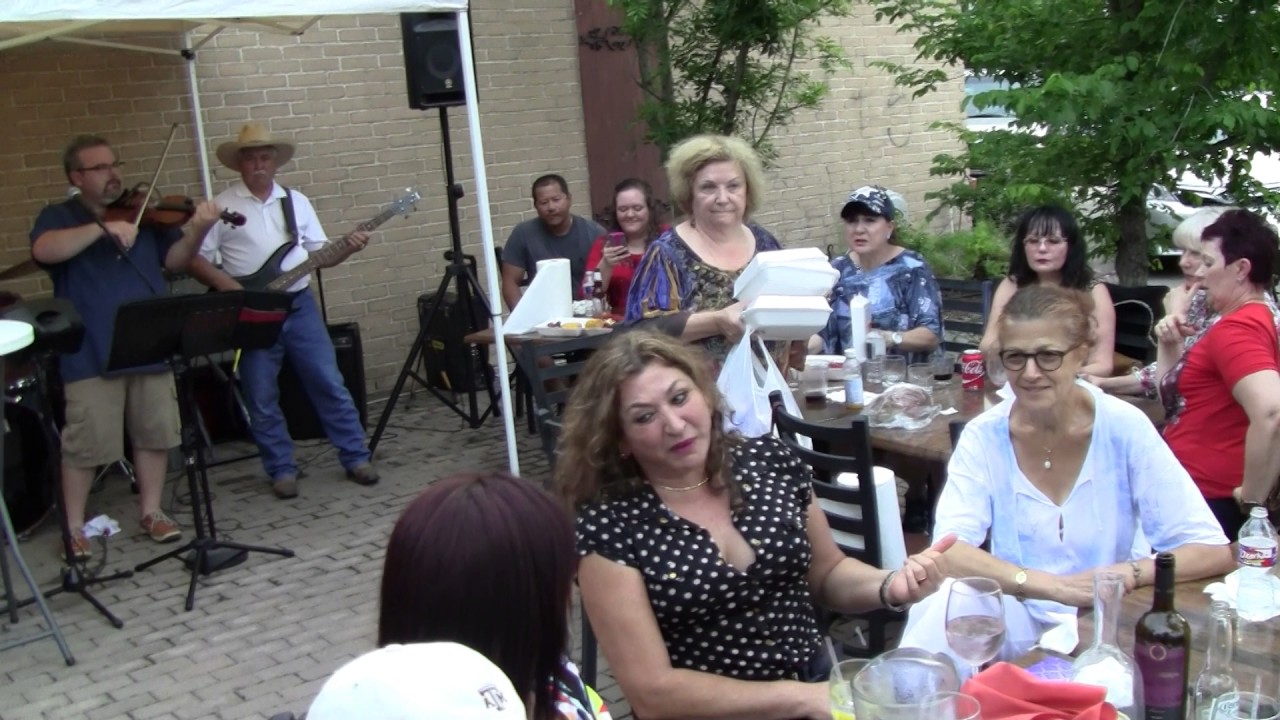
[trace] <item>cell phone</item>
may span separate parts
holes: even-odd
[[[628,243],[624,232],[610,232],[608,233],[607,246],[619,247],[624,246]]]

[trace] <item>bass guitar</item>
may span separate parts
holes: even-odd
[[[283,270],[281,266],[285,258],[296,244],[293,240],[276,249],[257,272],[233,278],[246,290],[255,291],[285,291],[298,280],[308,275],[317,268],[326,266],[341,257],[346,250],[344,238],[328,243],[318,250],[310,253],[308,259],[290,270]],[[422,197],[417,189],[407,188],[406,194],[396,200],[371,219],[358,225],[357,231],[370,232],[397,215],[407,215]]]

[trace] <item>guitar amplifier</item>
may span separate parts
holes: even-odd
[[[465,310],[453,292],[447,292],[435,317],[428,317],[428,312],[436,293],[425,293],[418,298],[420,326],[426,328],[421,360],[425,377],[433,388],[447,392],[468,392],[473,389],[480,391],[485,389],[484,376],[488,366],[487,349],[468,345],[463,342],[463,337],[473,331],[490,327],[489,319],[482,303],[478,301],[472,303],[472,319],[468,321]]]
[[[361,338],[357,323],[329,324],[328,330],[335,349],[338,368],[351,395],[359,415],[361,426],[367,428],[367,400]],[[289,433],[294,440],[318,439],[327,437],[321,424],[298,376],[286,358],[279,377],[279,402],[286,421]]]

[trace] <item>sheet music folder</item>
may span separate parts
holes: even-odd
[[[160,297],[123,304],[117,309],[112,343],[107,368],[109,372],[166,362],[177,356],[191,358],[235,349],[248,350],[268,348],[275,343],[292,302],[292,295],[281,292],[260,292],[240,290]]]

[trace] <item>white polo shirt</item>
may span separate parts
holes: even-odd
[[[248,275],[257,272],[275,251],[284,244],[293,241],[288,232],[282,205],[286,191],[278,184],[273,182],[272,195],[264,202],[253,195],[242,181],[237,181],[214,199],[220,208],[241,213],[247,220],[243,226],[237,227],[221,222],[216,223],[206,236],[199,253],[212,263],[220,255],[223,270],[233,277]],[[301,192],[290,189],[300,243],[285,256],[280,269],[288,270],[304,262],[310,252],[321,248],[328,240],[311,203]],[[310,276],[305,276],[293,284],[288,290],[297,291],[309,286]]]

